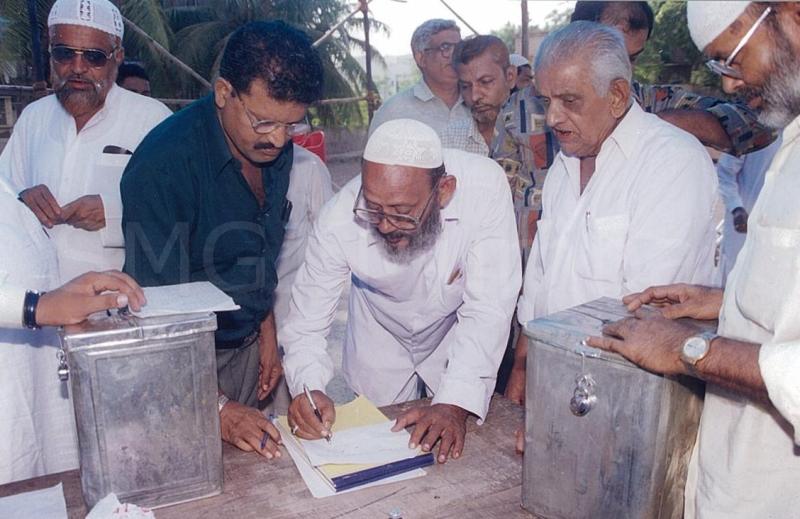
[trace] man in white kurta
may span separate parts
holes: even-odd
[[[353,179],[325,205],[315,225],[302,266],[294,283],[288,321],[283,330],[284,367],[292,396],[302,395],[304,385],[322,393],[333,374],[332,360],[326,351],[326,340],[344,284],[352,278],[343,360],[344,375],[351,388],[379,406],[418,398],[422,390],[433,397],[432,408],[439,404],[453,405],[484,420],[488,409],[520,280],[519,252],[509,188],[502,170],[490,159],[447,148],[443,155],[446,174],[442,182],[457,183],[451,199],[440,211],[441,230],[432,246],[406,262],[389,259],[379,236],[373,226],[354,218],[354,207],[361,202],[362,177]],[[373,155],[377,140],[387,140],[400,149],[385,162],[405,164],[434,140],[441,165],[442,155],[439,140],[431,128],[414,121],[400,119],[386,123],[371,136],[364,159],[380,165],[384,159]]]
[[[278,283],[274,293],[275,299],[273,310],[276,322],[278,343],[282,344],[284,325],[288,316],[291,291],[296,275],[303,262],[306,248],[312,228],[324,204],[333,196],[331,176],[326,166],[317,155],[298,145],[294,145],[294,155],[286,198],[292,203],[292,209],[286,227],[286,231],[276,264]],[[266,410],[275,414],[286,414],[290,400],[290,396],[286,382],[282,380],[270,395]]]
[[[663,316],[644,313],[605,328],[610,337],[590,339],[591,344],[620,353],[649,370],[660,373],[693,375],[708,382],[698,437],[687,477],[685,518],[709,519],[793,518],[800,514],[800,387],[800,207],[800,95],[784,86],[797,83],[799,75],[797,65],[800,6],[794,3],[718,2],[689,2],[687,10],[690,32],[699,49],[716,60],[713,65],[723,76],[723,85],[728,93],[742,93],[759,104],[760,120],[774,127],[784,127],[782,143],[766,173],[763,187],[748,220],[748,234],[724,290],[682,285],[651,288],[626,300],[632,311],[644,304],[663,305]],[[682,316],[704,319],[719,317],[718,334],[698,343],[697,331],[674,319]],[[733,66],[735,48],[744,49]]]
[[[59,259],[61,279],[67,280],[90,270],[121,269],[124,258],[119,181],[130,154],[148,132],[171,113],[162,103],[126,90],[100,76],[107,73],[109,78],[116,77],[116,69],[122,60],[121,50],[118,46],[102,68],[94,67],[85,60],[86,54],[73,57],[72,62],[58,63],[51,59],[55,90],[63,92],[73,85],[68,78],[80,78],[81,85],[94,85],[100,104],[88,120],[82,120],[73,104],[61,102],[55,93],[28,105],[14,126],[13,133],[0,158],[0,177],[5,178],[17,193],[39,186],[46,186],[61,208],[87,195],[99,195],[104,213],[105,227],[92,231],[65,223],[56,224],[49,232],[54,241]],[[99,35],[99,42],[108,41],[109,37],[120,43],[122,36],[122,20],[114,21],[120,12],[106,0],[92,0],[88,14],[81,15],[81,2],[77,0],[61,0],[54,5],[48,22],[55,47],[102,46],[85,43],[84,34]]]
[[[58,338],[54,330],[35,330],[0,328],[0,428],[0,483],[4,483],[76,468],[78,464],[77,443],[73,414],[65,383],[60,382],[57,374],[58,364],[56,357]],[[35,216],[17,200],[16,193],[0,179],[0,241],[4,250],[0,255],[0,290],[4,308],[17,307],[17,328],[23,311],[18,289],[10,289],[9,285],[40,291],[48,291],[58,286],[58,264],[54,248]]]
[[[99,194],[104,205],[106,226],[98,231],[88,231],[65,224],[58,225],[49,231],[58,251],[61,279],[70,279],[89,270],[121,269],[124,258],[124,247],[121,228],[122,209],[119,191],[119,180],[130,155],[102,152],[109,145],[133,151],[148,132],[171,113],[161,102],[112,85],[102,107],[80,132],[76,132],[75,121],[52,94],[27,106],[14,127],[12,135],[0,158],[0,174],[10,182],[18,193],[28,188],[42,184],[48,186],[58,203],[62,206],[87,194]]]
[[[543,190],[543,209],[530,259],[526,268],[523,290],[518,309],[518,320],[522,323],[603,297],[618,298],[656,284],[675,282],[710,283],[713,275],[714,217],[717,184],[713,164],[704,148],[693,136],[643,110],[634,102],[628,112],[604,143],[597,158],[597,168],[584,192],[579,192],[579,159],[559,153],[546,178]]]
[[[547,107],[547,119],[562,147],[548,173],[543,187],[542,214],[526,269],[517,315],[519,324],[603,297],[618,298],[656,283],[684,282],[707,283],[712,282],[715,229],[714,212],[717,196],[717,176],[707,152],[695,137],[647,112],[629,98],[631,71],[621,34],[616,29],[590,22],[575,22],[548,37],[541,46],[536,62],[536,81]],[[515,353],[515,362],[506,395],[517,403],[523,401],[527,344],[527,338],[521,334]],[[590,65],[587,79],[587,64],[612,62],[619,71],[603,96],[594,83],[601,74]],[[584,112],[589,105],[606,106],[596,113]],[[603,119],[615,120],[605,127]]]

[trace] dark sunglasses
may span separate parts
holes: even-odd
[[[85,49],[75,48],[63,45],[57,45],[50,48],[50,54],[54,61],[60,64],[67,64],[73,61],[77,55],[81,55],[91,67],[98,68],[105,66],[119,47],[112,48],[110,52],[106,53],[99,49]]]

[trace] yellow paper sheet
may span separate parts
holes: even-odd
[[[331,429],[333,434],[337,432],[356,427],[378,424],[389,420],[376,406],[363,396],[359,396],[354,400],[346,404],[336,407],[336,419]],[[326,477],[331,478],[360,471],[377,466],[373,464],[330,464],[317,467]],[[291,430],[286,416],[280,416],[278,420],[286,432]]]

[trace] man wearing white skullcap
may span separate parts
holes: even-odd
[[[3,248],[0,257],[0,315],[19,311],[21,298],[32,301],[38,296],[10,285],[39,290],[51,290],[63,282],[91,270],[119,269],[122,265],[119,178],[129,155],[106,153],[105,148],[134,150],[146,133],[170,112],[160,103],[114,86],[115,72],[123,53],[121,46],[122,26],[120,12],[107,0],[58,0],[53,6],[49,22],[54,94],[25,107],[0,158],[0,217]],[[57,337],[54,333],[0,330],[0,391],[3,395],[0,411],[0,436],[7,439],[0,446],[0,483],[78,467],[76,434],[66,385],[55,380]],[[27,207],[16,201],[18,195]],[[78,308],[64,309],[77,313]]]
[[[510,64],[516,68],[517,75],[515,84],[511,91],[512,94],[517,91],[522,90],[532,85],[533,79],[533,74],[531,65],[528,59],[519,54],[510,54],[509,58]]]
[[[399,119],[383,123],[371,136],[364,151],[361,176],[352,180],[324,206],[308,245],[305,262],[296,277],[282,346],[285,350],[284,366],[291,393],[297,397],[290,406],[289,419],[301,438],[321,438],[334,421],[333,402],[323,393],[334,372],[325,342],[344,285],[352,278],[343,366],[350,388],[381,406],[431,395],[433,405],[408,412],[400,417],[394,429],[416,424],[410,442],[429,452],[438,441],[437,461],[460,457],[463,451],[466,418],[470,414],[485,419],[520,284],[519,252],[510,192],[502,169],[489,158],[443,148],[435,131],[417,120]],[[311,389],[324,421],[317,420],[302,394],[304,384]]]
[[[133,94],[115,85],[117,69],[125,56],[122,46],[123,22],[119,10],[109,0],[57,0],[52,6],[48,19],[53,94],[27,106],[14,127],[12,137],[0,157],[0,173],[19,194],[20,198],[48,229],[57,249],[62,279],[70,279],[89,270],[121,269],[124,253],[121,229],[121,205],[119,193],[119,178],[126,162],[144,136],[171,112],[158,101]]]
[[[662,307],[663,317],[637,314],[636,318],[609,326],[606,331],[619,339],[592,339],[592,344],[616,351],[654,372],[692,375],[707,381],[705,402],[686,487],[685,518],[735,519],[797,517],[800,509],[800,399],[800,318],[800,208],[800,75],[800,5],[796,2],[714,2],[689,2],[687,10],[690,34],[699,48],[712,59],[708,67],[722,75],[722,84],[727,93],[740,95],[759,112],[761,122],[784,130],[781,144],[765,176],[764,184],[748,221],[747,237],[723,290],[689,285],[656,286],[626,299],[631,311],[648,302]],[[672,319],[685,316],[700,319],[719,319],[718,335],[704,335]]]

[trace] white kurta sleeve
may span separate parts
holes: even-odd
[[[739,193],[738,178],[744,164],[744,159],[736,157],[726,154],[722,154],[716,166],[719,184],[719,191],[725,206],[726,213],[731,213],[734,209],[745,206]]]
[[[0,283],[0,328],[9,328],[13,329],[22,328],[23,305],[26,292],[26,288],[16,287],[7,283]]]
[[[630,224],[626,238],[623,259],[623,293],[638,292],[651,286],[680,282],[711,284],[713,275],[714,215],[718,192],[718,184],[713,165],[705,150],[700,146],[693,146],[676,155],[665,155],[663,160],[653,161],[651,174],[639,179],[635,187],[634,203],[629,216]]]
[[[462,304],[457,311],[457,322],[454,326],[449,346],[447,367],[441,378],[439,387],[432,402],[456,405],[476,415],[481,421],[485,418],[496,382],[497,371],[507,342],[511,320],[521,281],[520,251],[510,190],[504,174],[499,166],[487,159],[486,164],[495,168],[485,173],[487,210],[480,218],[480,224],[474,231],[474,237],[469,246],[463,271],[465,282]]]
[[[290,392],[293,397],[303,392],[304,383],[312,390],[324,391],[333,374],[333,363],[327,351],[327,337],[334,319],[337,306],[350,271],[341,246],[336,237],[336,223],[331,223],[325,214],[335,211],[336,198],[324,207],[315,225],[306,248],[305,259],[297,274],[292,289],[288,315],[283,329],[284,369]]]

